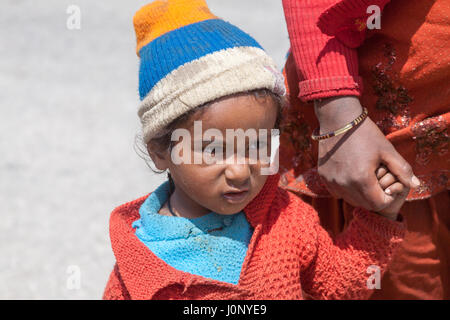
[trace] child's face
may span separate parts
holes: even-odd
[[[187,163],[175,164],[169,150],[157,157],[150,146],[150,154],[157,168],[162,170],[169,169],[176,187],[173,197],[177,197],[178,201],[183,203],[183,209],[192,211],[189,216],[200,216],[211,211],[221,214],[233,214],[240,211],[259,193],[268,177],[261,174],[261,167],[268,167],[268,164],[262,164],[260,160],[256,161],[238,161],[236,157],[232,158],[225,158],[222,163],[207,164],[203,161],[200,165],[193,162]],[[196,114],[180,127],[189,130],[191,137],[191,155],[194,160],[194,140],[199,140],[199,134],[194,135],[194,121],[201,121],[201,133],[211,129],[218,129],[221,133],[223,139],[217,139],[215,135],[211,140],[205,140],[202,134],[200,138],[202,149],[209,145],[214,141],[214,145],[223,145],[224,154],[231,148],[234,139],[234,157],[239,146],[236,137],[227,138],[226,129],[242,129],[244,132],[249,129],[254,132],[262,132],[266,131],[267,150],[263,153],[270,155],[270,135],[276,121],[278,106],[271,96],[258,98],[249,94],[224,98],[212,104]],[[245,144],[246,155],[244,160],[248,160],[249,141],[247,137]],[[181,155],[186,151],[182,149]]]

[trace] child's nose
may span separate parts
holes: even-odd
[[[250,174],[250,166],[247,164],[230,164],[232,165],[228,165],[225,171],[225,176],[229,183],[233,185],[233,186],[237,188],[246,187],[249,180]]]

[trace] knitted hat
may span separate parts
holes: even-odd
[[[285,95],[285,90],[283,76],[278,71],[273,61],[253,38],[235,26],[213,15],[204,0],[157,0],[141,8],[134,17],[134,24],[137,40],[137,53],[140,57],[139,88],[141,102],[138,113],[143,127],[143,136],[145,144],[152,139],[159,131],[186,112],[205,103],[230,94],[266,88],[279,95]]]

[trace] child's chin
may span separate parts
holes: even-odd
[[[236,214],[242,211],[247,206],[248,202],[244,202],[246,203],[232,204],[227,204],[226,207],[223,207],[215,212],[222,215],[231,215]]]

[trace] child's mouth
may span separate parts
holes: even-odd
[[[243,191],[235,192],[228,192],[223,194],[223,196],[228,202],[233,203],[239,203],[243,201],[247,196],[249,193],[249,191],[247,190],[241,190]]]

